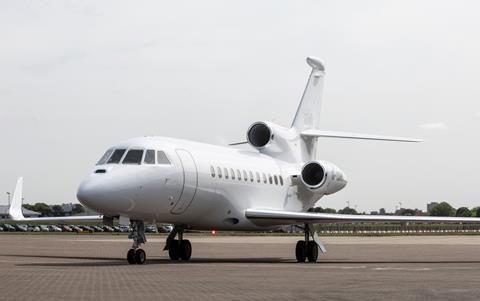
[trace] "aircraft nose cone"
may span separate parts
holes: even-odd
[[[91,208],[95,208],[96,199],[98,198],[98,192],[99,188],[97,184],[95,184],[93,180],[87,179],[82,182],[79,187],[77,191],[77,198],[81,204],[85,205],[87,207]]]
[[[133,207],[133,199],[129,196],[128,188],[126,191],[124,185],[116,178],[94,177],[89,177],[80,184],[77,191],[77,198],[81,204],[100,213],[107,214],[116,214],[121,211],[125,211]]]

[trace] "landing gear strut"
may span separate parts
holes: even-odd
[[[168,250],[170,259],[176,261],[180,260],[184,261],[188,261],[191,257],[192,252],[192,248],[191,244],[189,240],[183,240],[183,234],[184,228],[181,226],[175,226],[174,228],[167,238],[166,243],[164,250]],[[174,238],[178,235],[178,239]]]
[[[146,254],[144,250],[140,248],[139,249],[140,245],[146,242],[144,221],[132,220],[131,223],[132,230],[128,237],[129,238],[133,239],[133,243],[132,248],[128,251],[127,256],[127,260],[129,264],[144,264],[146,260]]]
[[[311,233],[310,228],[308,224],[305,224],[304,232],[305,234],[305,240],[301,240],[297,242],[296,246],[295,251],[296,258],[298,262],[305,262],[308,258],[308,262],[316,262],[318,258],[318,247],[317,243],[313,240],[310,240],[310,237]],[[312,235],[313,237],[313,232]]]

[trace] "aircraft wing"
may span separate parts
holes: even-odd
[[[323,223],[345,223],[368,222],[385,222],[396,223],[407,222],[430,223],[480,223],[480,218],[466,217],[448,217],[426,216],[405,216],[383,215],[359,215],[337,214],[326,213],[304,212],[297,212],[277,210],[259,209],[247,209],[245,212],[245,216],[250,219],[253,220],[278,221],[278,224],[289,224],[312,223],[318,224]]]
[[[12,198],[11,203],[9,210],[9,219],[15,221],[26,221],[30,222],[41,221],[75,221],[102,220],[104,216],[100,215],[73,216],[59,217],[42,217],[28,218],[24,217],[22,210],[23,180],[21,176],[17,181],[16,187]]]

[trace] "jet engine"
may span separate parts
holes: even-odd
[[[266,123],[262,122],[254,122],[249,128],[247,132],[247,140],[249,144],[256,148],[260,149],[264,147],[268,144],[269,144],[273,137],[273,133],[271,129]]]
[[[321,187],[325,182],[327,177],[327,173],[324,167],[317,161],[311,161],[304,165],[301,171],[301,180],[307,187],[311,189],[315,189]]]
[[[311,190],[321,192],[324,194],[330,194],[338,191],[345,187],[347,183],[344,173],[337,167],[333,164],[328,162],[322,161],[310,161],[305,164],[302,168],[300,177],[302,182],[305,186]]]

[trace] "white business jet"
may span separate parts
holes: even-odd
[[[172,260],[190,260],[192,247],[189,241],[183,237],[184,230],[230,230],[263,231],[273,229],[281,225],[294,224],[304,225],[305,239],[297,242],[295,252],[297,262],[316,262],[319,252],[326,252],[313,226],[320,223],[383,222],[476,222],[480,222],[480,218],[413,216],[352,215],[307,212],[321,197],[340,191],[347,185],[345,173],[332,163],[316,158],[316,148],[318,137],[411,142],[421,142],[416,139],[327,131],[319,130],[319,117],[325,73],[324,65],[318,59],[310,57],[306,60],[312,70],[291,127],[284,127],[271,122],[255,122],[248,128],[245,141],[226,147],[164,137],[142,137],[130,139],[112,146],[100,159],[92,172],[78,187],[77,198],[82,204],[99,212],[101,216],[49,218],[25,218],[22,213],[22,180],[19,179],[9,212],[11,219],[23,221],[101,219],[108,225],[118,218],[121,224],[130,223],[132,230],[129,237],[133,239],[133,245],[126,255],[129,263],[144,264],[147,255],[139,246],[146,242],[144,222],[172,223],[175,227],[166,240],[165,248]],[[252,146],[252,150],[235,149],[231,146],[246,143]]]

